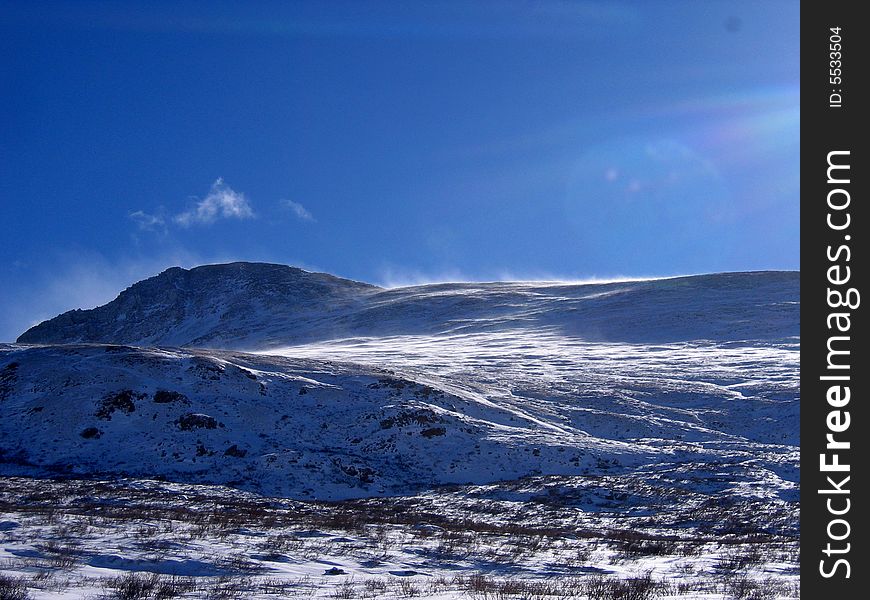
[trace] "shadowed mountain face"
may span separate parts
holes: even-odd
[[[188,270],[176,267],[133,285],[108,304],[91,310],[72,310],[31,328],[19,337],[19,343],[58,343],[114,341],[124,340],[144,345],[199,346],[221,346],[224,339],[229,347],[255,332],[262,332],[277,324],[287,324],[299,319],[311,318],[326,307],[334,309],[352,304],[359,298],[378,290],[375,286],[282,265],[238,262],[227,264],[201,266]]]
[[[729,273],[644,281],[598,284],[539,283],[531,282],[439,284],[389,289],[280,265],[252,263],[201,266],[190,270],[174,268],[131,286],[112,302],[91,310],[73,310],[37,325],[19,336],[18,343],[62,343],[79,342],[242,349],[268,349],[308,342],[357,337],[434,334],[468,334],[533,329],[591,341],[643,343],[659,343],[698,340],[734,341],[753,340],[782,340],[799,336],[799,272]]]

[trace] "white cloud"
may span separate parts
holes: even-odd
[[[188,227],[195,224],[210,224],[219,219],[249,219],[254,217],[254,212],[244,194],[235,191],[224,183],[223,179],[219,178],[212,185],[208,195],[203,199],[197,202],[195,206],[173,217],[174,222],[183,227]]]
[[[140,230],[152,231],[159,230],[165,230],[165,218],[162,216],[148,213],[140,210],[129,213],[129,218],[137,224]]]
[[[308,221],[315,221],[313,215],[300,203],[289,200],[283,200],[282,204],[293,212],[298,219]]]

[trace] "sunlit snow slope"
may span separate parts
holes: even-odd
[[[303,498],[333,498],[406,493],[442,483],[482,483],[531,475],[613,473],[664,464],[705,465],[714,480],[718,471],[742,473],[730,482],[734,493],[796,498],[798,455],[799,274],[778,272],[721,274],[637,282],[580,285],[544,283],[441,284],[388,290],[278,265],[238,263],[167,272],[135,285],[103,308],[67,313],[27,331],[15,345],[0,346],[0,472],[123,474],[196,482],[226,483],[252,491]]]

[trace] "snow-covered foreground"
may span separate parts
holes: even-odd
[[[222,487],[181,485],[144,480],[98,481],[53,481],[18,478],[0,479],[0,536],[2,540],[0,589],[27,588],[32,598],[519,598],[645,599],[650,598],[799,598],[795,522],[788,508],[728,496],[720,483],[718,492],[693,492],[695,478],[711,478],[706,465],[685,466],[679,469],[654,467],[628,476],[542,478],[485,486],[447,488],[415,496],[324,504],[271,499]],[[734,474],[735,468],[719,467],[719,480]]]
[[[545,598],[569,597],[617,600],[656,598],[798,598],[797,564],[799,468],[799,303],[796,274],[733,274],[625,284],[453,284],[386,290],[295,270],[238,264],[163,274],[129,289],[107,307],[64,315],[27,333],[52,343],[0,345],[0,567],[8,574],[0,588],[27,587],[31,597],[206,598],[310,597]],[[199,339],[248,352],[199,348]],[[184,343],[186,348],[141,346],[142,341]],[[301,286],[304,292],[285,306],[280,298]],[[198,294],[198,278],[204,278],[213,294]],[[82,343],[57,345],[55,337],[67,335]],[[318,294],[328,294],[330,306],[318,309]]]
[[[227,482],[268,497],[220,487],[162,483],[140,479],[54,482],[13,478],[4,480],[1,566],[31,588],[31,597],[184,597],[671,598],[797,598],[798,401],[797,346],[696,343],[645,345],[586,343],[549,334],[516,332],[454,336],[409,336],[335,341],[282,349],[281,356],[193,350],[148,350],[119,346],[8,347],[6,387],[28,390],[3,401],[20,418],[1,422],[5,447],[17,438],[29,449],[28,457],[6,454],[5,472],[32,475],[53,472],[158,475],[177,481]],[[271,499],[267,496],[361,498],[386,494],[395,497],[328,504]],[[123,594],[142,585],[142,596]]]

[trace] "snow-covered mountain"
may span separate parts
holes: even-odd
[[[61,343],[82,342],[256,350],[306,342],[365,336],[474,333],[513,330],[554,331],[562,335],[589,341],[636,342],[779,340],[799,336],[799,274],[794,272],[731,273],[606,284],[579,284],[520,282],[440,284],[388,289],[280,265],[252,263],[234,263],[189,269],[173,268],[129,287],[112,302],[91,310],[73,310],[33,327],[19,337],[18,343]]]
[[[680,360],[678,348],[647,350],[633,357],[609,348],[551,349],[555,354],[504,369],[479,361],[448,376],[411,369],[402,373],[371,366],[323,360],[204,351],[165,350],[103,345],[3,347],[0,449],[7,471],[26,473],[37,467],[43,472],[160,477],[175,481],[227,484],[271,495],[328,499],[414,492],[438,484],[484,483],[533,475],[567,475],[620,471],[652,463],[679,462],[759,461],[783,490],[793,478],[798,426],[794,382],[788,377],[789,357],[770,352],[755,359],[766,375],[744,375],[728,361],[740,361],[740,351],[723,358],[718,349],[707,349],[699,360],[685,356],[681,367],[667,365]],[[619,366],[640,359],[648,364],[643,368]],[[495,340],[500,349],[521,349]],[[577,360],[578,366],[553,364]],[[582,368],[585,361],[602,363]],[[443,344],[432,349],[452,351]]]
[[[134,285],[105,307],[67,313],[30,329],[15,344],[0,346],[0,472],[125,475],[222,484],[272,495],[326,499],[414,493],[438,484],[478,484],[530,476],[626,473],[666,465],[708,473],[710,480],[694,484],[729,487],[734,494],[785,499],[796,497],[798,454],[799,274],[778,272],[723,274],[610,284],[516,283],[444,284],[387,289],[276,265],[235,263],[169,271]]]
[[[17,339],[22,343],[114,342],[147,345],[235,347],[243,340],[269,337],[272,329],[277,326],[293,331],[299,324],[320,318],[324,312],[344,310],[356,305],[359,299],[381,288],[320,273],[313,273],[284,265],[237,262],[228,264],[200,266],[189,270],[175,267],[133,285],[108,304],[91,310],[72,310],[31,328]]]

